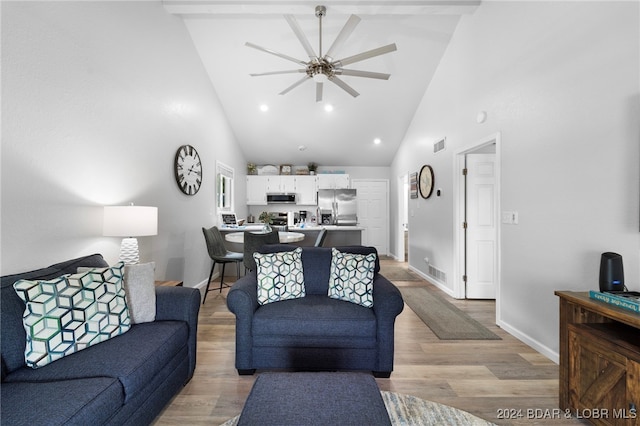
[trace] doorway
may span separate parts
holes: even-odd
[[[454,294],[460,298],[496,299],[496,318],[498,318],[500,291],[500,133],[482,139],[456,152],[455,159],[456,193],[455,264],[455,279]]]
[[[375,247],[380,255],[388,255],[389,249],[389,181],[384,179],[374,179],[370,180],[362,179],[352,179],[351,187],[357,190],[357,211],[358,225],[364,228],[362,232],[362,244]]]
[[[464,271],[465,293],[466,299],[495,299],[496,273],[497,218],[495,206],[497,200],[495,170],[495,153],[477,153],[466,153],[465,177],[466,203],[463,233],[465,234],[465,266]]]
[[[396,244],[395,242],[396,251],[395,256],[397,261],[404,262],[408,262],[408,214],[409,192],[409,174],[405,174],[398,177],[397,186],[398,201],[397,208],[397,218],[398,216],[396,231]]]

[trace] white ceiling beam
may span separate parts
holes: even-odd
[[[302,1],[268,1],[218,0],[163,0],[163,6],[170,14],[200,16],[205,15],[216,16],[277,15],[289,14],[300,15],[307,15],[312,13],[317,5],[322,4],[331,10],[332,14],[381,15],[453,15],[472,14],[481,3],[481,0],[390,0],[378,1],[374,0],[356,1],[326,0]]]

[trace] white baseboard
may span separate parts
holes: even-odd
[[[555,351],[524,333],[505,322],[500,319],[497,324],[502,329],[516,338],[542,354],[557,364],[559,364],[559,354]]]
[[[205,280],[202,281],[194,285],[193,288],[196,288],[203,292],[206,290],[207,281]],[[213,279],[212,277],[212,281],[216,276],[215,274]]]
[[[437,280],[414,267],[410,265],[407,267],[412,271],[419,275],[424,279],[435,286],[448,295],[453,298],[455,298],[454,294],[452,289],[448,288],[445,283],[443,283]]]
[[[393,253],[389,253],[386,255],[390,257],[394,260],[397,261],[399,260],[397,255]]]

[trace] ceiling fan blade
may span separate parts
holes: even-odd
[[[303,61],[284,54],[259,46],[249,42],[246,42],[245,45],[270,54],[274,55],[293,62],[306,66],[308,64],[307,63]]]
[[[305,73],[307,69],[300,69],[296,70],[278,71],[277,71],[258,73],[254,73],[248,74],[251,76],[258,76],[277,75],[282,74],[301,73]]]
[[[376,72],[364,71],[348,69],[335,69],[335,73],[339,75],[344,75],[361,77],[379,79],[387,80],[390,78],[390,74],[380,73]]]
[[[331,46],[325,55],[330,61],[333,57],[333,53],[339,49],[350,35],[361,20],[362,19],[355,15],[351,15],[346,23],[343,27]]]
[[[310,44],[307,38],[300,27],[297,21],[293,15],[284,15],[284,16],[288,23],[291,28],[300,42],[308,55],[310,59],[314,59],[318,57],[317,56]]]
[[[317,82],[316,85],[316,102],[321,102],[323,97],[323,83],[321,82]]]
[[[335,67],[340,67],[367,59],[384,54],[398,50],[394,42],[388,45],[357,54],[334,62]]]
[[[284,95],[290,91],[303,83],[307,80],[311,78],[310,76],[306,75],[304,77],[293,84],[278,94],[283,95]]]
[[[360,96],[359,95],[359,93],[346,83],[345,82],[334,75],[335,76],[329,77],[329,80],[341,88],[354,97]]]

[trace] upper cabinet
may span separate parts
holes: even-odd
[[[296,193],[295,184],[295,176],[285,175],[277,175],[275,176],[267,176],[268,181],[267,188],[267,193]]]
[[[247,194],[247,205],[267,205],[266,193],[296,193],[296,204],[303,205],[317,205],[317,176],[301,175],[292,176],[286,175],[249,175],[247,178],[246,196]]]
[[[301,175],[295,177],[296,187],[297,200],[297,204],[302,205],[317,205],[317,191],[318,189],[316,176],[311,176]]]
[[[349,174],[318,174],[317,177],[318,185],[318,189],[345,189],[349,188]]]
[[[266,195],[268,191],[269,176],[263,176],[251,175],[246,178],[247,183],[246,188],[247,205],[266,205],[267,203]]]

